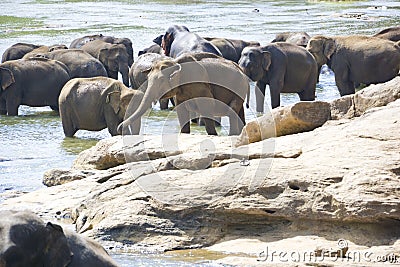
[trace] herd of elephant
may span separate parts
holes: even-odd
[[[321,67],[325,64],[334,72],[336,85],[341,96],[353,94],[358,86],[385,82],[400,74],[400,27],[389,27],[372,36],[362,35],[332,36],[310,36],[304,32],[290,32],[278,34],[268,45],[261,46],[259,42],[230,39],[201,37],[184,26],[172,25],[162,34],[153,40],[154,45],[140,51],[135,61],[131,39],[99,35],[85,36],[72,41],[69,47],[65,45],[44,46],[22,43],[14,44],[4,52],[0,66],[0,115],[18,115],[19,105],[38,106],[48,106],[59,111],[65,135],[70,138],[80,129],[96,131],[108,128],[110,135],[127,134],[139,134],[141,118],[155,101],[160,101],[160,108],[167,109],[170,100],[175,106],[182,133],[190,133],[190,122],[200,117],[205,126],[207,134],[216,135],[215,118],[229,116],[230,135],[239,135],[245,123],[245,98],[249,102],[250,90],[249,80],[256,82],[256,110],[263,113],[266,85],[269,85],[272,109],[280,106],[280,93],[297,93],[301,101],[313,101]],[[122,83],[117,79],[121,73]]]

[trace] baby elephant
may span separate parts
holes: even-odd
[[[311,101],[315,99],[315,92],[318,75],[318,71],[317,64],[314,58],[305,48],[292,44],[284,42],[278,42],[260,47],[247,47],[242,51],[241,58],[239,62],[240,66],[246,75],[250,77],[252,80],[257,82],[256,99],[258,112],[263,112],[265,91],[266,85],[269,84],[270,90],[272,108],[277,108],[280,104],[280,93],[297,93],[302,101]]]
[[[143,97],[143,93],[137,90],[130,89],[121,82],[111,78],[105,77],[95,77],[91,78],[75,78],[66,83],[61,91],[59,99],[60,113],[64,132],[67,137],[71,137],[80,129],[94,131],[98,131],[108,127],[109,133],[113,136],[117,135],[117,127],[123,120],[127,109],[135,111],[140,104]],[[131,130],[132,134],[139,134],[140,128],[140,120],[133,122]]]

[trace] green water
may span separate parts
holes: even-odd
[[[288,31],[307,31],[310,35],[323,34],[327,35],[350,34],[373,34],[386,27],[399,25],[400,17],[400,1],[355,1],[333,2],[303,1],[246,1],[242,0],[216,1],[176,1],[166,0],[150,1],[128,0],[115,1],[41,0],[2,0],[0,4],[0,53],[13,44],[19,42],[48,45],[59,44],[69,45],[73,39],[86,35],[99,33],[120,37],[127,37],[132,40],[136,56],[138,51],[152,44],[152,40],[172,24],[183,24],[191,30],[203,36],[232,38],[258,41],[262,44],[266,44],[273,39],[276,33]],[[8,193],[27,192],[41,188],[43,172],[52,168],[69,168],[79,152],[92,146],[99,140],[110,136],[106,130],[98,132],[78,131],[76,138],[64,138],[59,116],[48,108],[34,108],[23,106],[19,111],[21,115],[17,117],[0,116],[0,202]],[[164,256],[153,257],[140,255],[113,255],[122,266],[195,266],[200,264],[191,262],[184,263]],[[147,120],[145,127],[146,133],[160,134],[166,128],[177,131],[178,125],[175,113],[161,111],[156,107]],[[317,100],[331,100],[339,97],[332,73],[326,70],[321,76],[317,91]],[[285,105],[298,101],[297,94],[283,94],[281,103]],[[246,110],[246,119],[254,118],[255,103],[253,95],[250,110]],[[224,120],[219,134],[226,134],[228,121]],[[196,126],[195,133],[204,134],[204,129]],[[361,14],[358,19],[346,14]]]

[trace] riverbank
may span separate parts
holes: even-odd
[[[78,232],[96,239],[111,250],[164,252],[186,249],[200,249],[216,257],[218,263],[242,266],[261,266],[278,264],[302,266],[308,264],[340,266],[344,264],[358,266],[375,265],[386,256],[394,255],[400,258],[400,124],[400,76],[387,83],[368,87],[354,95],[338,99],[330,103],[333,119],[311,131],[267,139],[237,147],[237,137],[213,137],[202,135],[115,137],[102,140],[95,146],[81,153],[76,159],[71,169],[46,171],[44,181],[49,187],[5,200],[0,209],[31,209],[44,219],[75,227]],[[337,257],[344,252],[345,258]]]

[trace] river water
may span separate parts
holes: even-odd
[[[61,44],[69,45],[73,39],[86,35],[99,33],[120,37],[127,37],[132,40],[136,56],[140,49],[150,46],[154,38],[165,31],[168,26],[175,24],[185,25],[192,31],[204,36],[213,37],[222,37],[258,41],[262,44],[266,44],[273,39],[276,33],[288,31],[305,31],[311,35],[322,34],[328,35],[351,34],[373,34],[386,27],[399,26],[400,16],[400,1],[354,1],[336,2],[302,1],[297,0],[267,1],[222,0],[214,1],[201,0],[187,1],[160,0],[156,1],[124,0],[117,1],[41,0],[2,0],[0,4],[0,53],[13,44],[19,42],[23,42],[46,45]],[[77,154],[81,151],[92,146],[99,140],[110,136],[106,130],[98,132],[78,131],[76,138],[64,138],[59,116],[47,107],[37,108],[21,106],[19,110],[20,116],[16,117],[0,116],[0,204],[6,195],[32,191],[42,187],[42,178],[44,171],[53,168],[69,168]],[[123,266],[215,266],[214,263],[171,260],[167,257],[136,255],[113,254],[114,258]],[[146,133],[159,133],[164,124],[177,129],[177,120],[173,113],[158,110],[157,105],[148,120]],[[320,76],[320,82],[317,86],[317,100],[331,100],[339,97],[332,73],[326,69]],[[280,104],[285,105],[298,101],[297,94],[282,94]],[[246,119],[254,118],[255,103],[251,100],[251,109],[247,110]],[[226,134],[225,120],[220,134]],[[196,128],[195,132],[204,134],[203,128]]]

